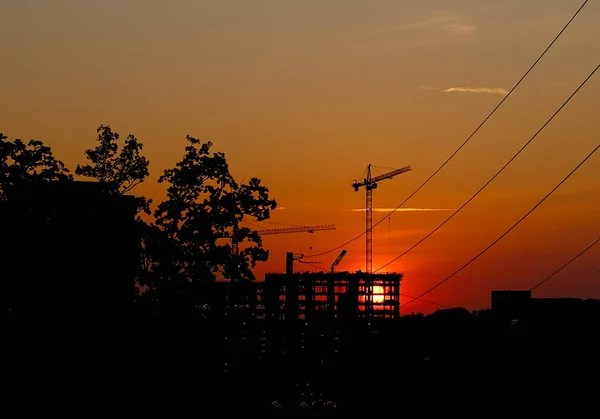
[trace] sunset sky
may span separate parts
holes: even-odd
[[[364,232],[364,188],[355,193],[350,184],[371,164],[383,171],[410,165],[413,170],[381,183],[373,195],[375,223],[420,186],[476,128],[533,63],[581,5],[584,0],[169,0],[15,0],[0,2],[0,131],[12,138],[44,140],[71,169],[84,161],[84,150],[94,146],[97,126],[105,123],[123,136],[133,133],[144,143],[152,177],[135,191],[160,201],[165,188],[155,182],[160,173],[181,158],[187,134],[214,143],[214,151],[224,151],[238,181],[259,176],[281,207],[262,228],[276,228],[291,225],[335,224],[335,231],[264,236],[264,243],[271,253],[270,261],[255,268],[260,281],[266,272],[284,272],[286,251],[307,255],[331,250]],[[429,184],[374,230],[373,269],[387,263],[425,236],[475,193],[538,130],[600,62],[600,1],[590,1],[539,64],[472,140]],[[415,296],[448,276],[502,234],[566,176],[600,141],[600,77],[598,72],[534,141],[492,184],[438,232],[384,270],[404,273],[402,292]],[[491,250],[424,299],[447,305],[477,309],[489,307],[491,289],[529,289],[600,237],[600,155],[599,151],[541,206]],[[600,298],[600,243],[536,291],[533,296]],[[365,236],[343,247],[348,252],[337,270],[365,269]],[[307,260],[328,270],[340,249]],[[413,303],[405,311],[431,312],[439,307],[425,303]],[[316,270],[311,266],[297,263],[298,270]]]

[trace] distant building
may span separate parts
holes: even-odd
[[[496,318],[513,322],[523,321],[528,318],[531,305],[531,291],[527,290],[495,290],[491,292],[491,308]]]
[[[101,184],[94,182],[69,182],[64,184],[40,187],[24,191],[21,199],[0,206],[0,225],[2,249],[0,269],[2,273],[2,299],[3,311],[14,319],[41,321],[77,322],[86,319],[101,319],[116,318],[125,314],[131,303],[133,281],[139,265],[140,243],[136,230],[136,202],[134,196],[118,196],[105,193]]]
[[[213,320],[253,320],[257,318],[258,290],[261,285],[260,283],[248,281],[237,282],[233,281],[217,281],[200,285],[201,289],[201,293],[204,299],[200,309],[203,318]]]
[[[524,324],[540,326],[550,325],[554,327],[561,325],[571,325],[575,322],[581,323],[593,319],[600,319],[600,300],[592,299],[566,298],[533,298],[530,290],[496,290],[491,292],[491,305],[492,313],[499,322],[514,324]]]

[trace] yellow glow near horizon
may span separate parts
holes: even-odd
[[[384,288],[381,286],[374,286],[373,289],[373,302],[376,303],[383,303],[384,301],[385,296],[383,295],[384,293]]]

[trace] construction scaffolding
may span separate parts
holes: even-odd
[[[394,319],[400,317],[400,285],[403,275],[396,273],[376,274],[339,272],[329,273],[306,272],[289,274],[266,274],[264,283],[257,291],[257,314],[264,319],[291,320],[348,320],[371,319]]]

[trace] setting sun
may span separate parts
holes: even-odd
[[[373,289],[373,302],[376,303],[383,303],[384,301],[384,288],[381,286],[374,286]]]

